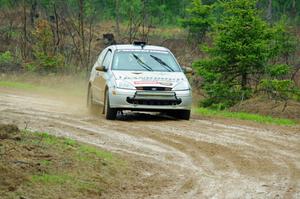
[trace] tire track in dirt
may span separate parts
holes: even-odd
[[[57,135],[71,137],[78,140],[99,146],[145,163],[157,166],[148,173],[158,179],[168,178],[172,180],[165,180],[159,192],[152,190],[154,194],[147,197],[152,198],[273,198],[300,198],[300,138],[298,129],[289,130],[275,127],[261,128],[242,125],[230,125],[204,120],[176,121],[164,118],[140,114],[141,115],[130,114],[125,117],[121,117],[119,121],[107,121],[100,115],[89,115],[84,107],[75,105],[70,102],[59,102],[49,98],[45,99],[41,96],[23,95],[7,92],[0,92],[0,120],[7,122],[16,121],[22,125],[24,121],[30,121],[29,125],[33,130],[46,131]],[[142,196],[137,194],[133,198],[139,198]]]
[[[105,148],[111,151],[126,153],[137,156],[142,156],[143,160],[147,159],[147,163],[152,158],[155,163],[162,161],[163,160],[158,157],[165,153],[167,154],[163,156],[173,156],[177,158],[176,162],[173,157],[173,159],[176,164],[181,163],[182,167],[190,163],[183,163],[190,158],[185,157],[185,154],[180,154],[175,150],[160,143],[156,143],[150,139],[146,139],[140,136],[137,138],[108,129],[91,124],[76,118],[69,117],[69,115],[63,114],[58,114],[54,111],[42,111],[39,109],[35,110],[37,107],[28,106],[28,109],[13,108],[14,105],[8,103],[8,108],[4,111],[6,113],[3,119],[9,121],[12,117],[16,121],[31,121],[31,130],[46,131],[57,135],[69,137]],[[167,165],[175,164],[171,161],[165,161],[166,166]],[[184,180],[182,175],[182,179],[175,180],[176,183],[180,182]],[[173,190],[174,184],[168,194],[169,195]],[[168,167],[168,171],[171,172],[171,171]],[[13,101],[12,99],[7,101]],[[176,178],[176,175],[172,176]],[[97,141],[101,140],[101,142]]]

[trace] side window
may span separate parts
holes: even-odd
[[[112,51],[110,50],[108,50],[103,61],[103,66],[107,69],[108,69],[110,64],[112,53]]]
[[[103,61],[104,57],[106,53],[106,50],[103,50],[99,56],[98,60],[97,61],[97,65],[100,66]]]
[[[101,66],[101,64],[103,61],[103,59],[106,53],[106,50],[103,50],[100,54],[98,58],[93,67],[94,70],[96,68],[94,67]]]

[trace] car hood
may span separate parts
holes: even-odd
[[[148,72],[140,71],[142,72],[134,71],[113,71],[113,74],[116,80],[124,80],[130,82],[132,85],[137,86],[148,86],[169,87],[173,87],[182,81],[187,81],[186,77],[185,76],[182,72]]]

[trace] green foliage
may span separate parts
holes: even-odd
[[[145,1],[147,5],[147,10],[149,11],[148,16],[154,24],[161,25],[178,25],[178,19],[186,17],[187,13],[189,15],[186,11],[187,7],[191,6],[195,0],[192,1],[188,0],[175,0],[169,1],[163,0],[153,0],[149,1]],[[96,18],[99,20],[112,20],[116,18],[116,1],[119,1],[119,8],[120,12],[125,13],[120,16],[122,22],[128,21],[128,13],[124,12],[127,8],[128,4],[136,5],[141,3],[143,0],[84,0],[85,14],[88,15],[91,13],[95,13]],[[298,23],[299,25],[300,19],[300,3],[296,0],[272,0],[271,8],[272,8],[273,21],[278,21],[282,15],[287,15],[289,21]],[[45,8],[47,13],[51,13],[54,4],[59,5],[64,5],[73,11],[78,11],[78,0],[39,0],[37,4],[44,8]],[[5,9],[15,7],[19,4],[21,4],[25,1],[21,0],[0,0],[0,8]],[[258,8],[265,10],[267,10],[269,6],[269,0],[259,0],[257,4]],[[204,5],[210,5],[215,4],[218,0],[202,0]],[[29,5],[34,1],[26,0],[25,2]],[[134,6],[137,11],[141,8]],[[266,15],[266,12],[262,14]]]
[[[204,50],[208,53],[209,58],[193,63],[198,72],[204,79],[203,87],[207,94],[209,103],[205,104],[209,106],[215,105],[221,103],[226,107],[230,106],[241,100],[247,99],[251,94],[251,87],[249,83],[249,76],[260,74],[265,72],[265,65],[271,56],[270,49],[271,35],[272,31],[265,21],[261,19],[256,8],[256,2],[251,0],[235,0],[228,2],[222,2],[220,6],[222,6],[224,11],[220,16],[219,20],[213,27],[214,32],[212,34],[213,43],[212,47],[205,47]]]
[[[0,82],[0,87],[9,88],[13,88],[22,90],[26,90],[36,92],[43,94],[48,94],[50,93],[54,95],[60,96],[64,96],[66,95],[65,91],[68,90],[67,96],[79,97],[81,98],[85,97],[86,83],[86,77],[84,73],[77,75],[73,74],[68,76],[64,75],[56,74],[50,74],[46,76],[37,75],[30,73],[26,73],[22,75],[6,75],[1,77]]]
[[[85,157],[89,155],[90,154],[94,155],[107,161],[113,160],[114,157],[112,153],[104,151],[102,151],[92,146],[87,145],[83,145],[79,147],[79,151],[81,156],[85,156]]]
[[[272,50],[272,53],[279,58],[283,59],[287,64],[289,61],[289,56],[294,53],[299,45],[299,41],[296,36],[292,34],[291,29],[292,28],[287,25],[287,21],[286,17],[284,17],[274,26],[272,34],[273,36],[273,42],[271,46]]]
[[[5,40],[14,40],[20,38],[21,34],[21,33],[15,26],[14,28],[11,24],[9,25],[5,25],[7,26],[3,25],[4,26],[0,27],[0,33],[2,38],[5,38]]]
[[[279,118],[274,118],[270,116],[266,116],[255,114],[240,112],[233,112],[222,110],[223,111],[209,109],[207,108],[198,108],[194,111],[197,113],[203,116],[214,117],[220,117],[234,119],[247,120],[265,124],[273,124],[287,126],[295,125],[298,124],[294,121],[289,119]]]
[[[284,101],[286,101],[290,99],[298,100],[299,102],[300,96],[300,90],[295,84],[295,82],[289,79],[285,79],[287,78],[291,72],[292,68],[288,65],[284,64],[278,64],[276,65],[271,65],[267,68],[267,72],[265,76],[261,81],[259,85],[259,90],[265,93],[272,99]]]
[[[13,81],[0,81],[0,87],[9,88],[13,88],[25,90],[35,90],[38,88],[30,84],[17,82]]]
[[[8,64],[12,63],[14,59],[12,53],[9,51],[5,51],[4,53],[0,53],[0,65],[4,64]]]
[[[75,140],[69,138],[65,138],[64,140],[64,144],[68,146],[72,146],[73,147],[78,146],[78,142]]]
[[[191,7],[187,10],[189,17],[186,17],[188,18],[182,20],[182,26],[187,29],[189,33],[192,37],[192,39],[196,39],[197,43],[198,42],[202,41],[205,36],[206,33],[210,28],[213,22],[212,16],[211,15],[211,11],[212,7],[209,5],[204,5],[201,0],[193,0]]]
[[[14,1],[10,0],[0,0],[0,8],[2,8],[6,9],[11,7],[12,6],[13,6]]]
[[[288,22],[291,23],[300,25],[300,4],[298,0],[272,0],[271,3],[271,15],[270,21],[273,22],[279,21],[283,15],[286,15],[288,18]],[[269,7],[270,1],[268,0],[259,0],[258,3],[258,7],[262,9],[267,10],[263,13],[266,15],[268,11],[267,11]]]
[[[266,68],[267,72],[268,75],[272,78],[281,78],[281,79],[287,76],[290,72],[292,68],[288,65],[284,64],[276,64],[274,65],[270,65]]]
[[[200,105],[204,107],[210,107],[214,109],[222,110],[233,105],[237,102],[247,98],[252,94],[251,89],[240,89],[242,88],[238,85],[234,86],[220,82],[212,82],[208,83],[204,83],[203,88],[208,96],[208,97],[200,102]],[[199,73],[202,74],[204,73]]]
[[[189,0],[174,0],[170,1],[152,0],[151,1],[135,0],[130,1],[124,0],[119,0],[119,6],[120,16],[121,22],[125,22],[129,20],[130,17],[130,13],[128,13],[128,8],[132,9],[132,12],[136,13],[141,15],[144,10],[147,18],[151,24],[156,26],[173,25],[178,25],[179,19],[185,15],[185,9],[190,2]],[[115,3],[113,3],[111,8],[111,12],[115,14],[109,17],[115,19],[116,15],[115,10]],[[107,6],[110,3],[106,3]]]
[[[64,64],[64,56],[59,53],[55,52],[54,53],[53,35],[49,22],[45,20],[39,20],[37,23],[36,27],[32,34],[35,40],[35,44],[33,47],[33,53],[35,60],[32,62],[25,65],[25,67],[28,71],[35,72],[55,72],[62,71]]]
[[[70,177],[71,176],[65,175],[59,175],[45,174],[46,173],[39,175],[33,175],[31,178],[31,182],[35,183],[48,184],[58,184],[62,185],[66,183],[68,181],[75,180]]]
[[[298,42],[297,38],[290,32],[285,19],[284,18],[276,24],[273,29],[273,39],[271,45],[271,51],[274,57],[273,61],[274,60],[280,63],[278,64],[269,65],[266,69],[266,72],[264,76],[259,85],[259,89],[265,93],[271,98],[277,100],[286,101],[290,99],[296,100],[300,99],[300,90],[296,87],[295,82],[290,79],[293,67],[289,65],[291,57],[295,54],[297,48]],[[284,62],[284,64],[281,63]]]
[[[38,68],[35,63],[25,63],[25,67],[24,67],[26,71],[30,72],[34,72],[37,71],[37,67]]]
[[[42,52],[36,51],[38,52],[34,52],[35,58],[36,58],[35,62],[36,66],[34,69],[35,71],[48,72],[55,72],[62,71],[62,70],[64,63],[64,58],[63,56],[59,54],[55,55],[49,55]]]
[[[20,63],[20,59],[14,54],[9,51],[6,51],[2,53],[0,51],[0,73],[2,72],[19,71],[22,69]]]
[[[44,20],[40,20],[38,21],[37,21],[35,29],[32,32],[33,37],[35,41],[34,49],[34,53],[40,52],[40,51],[44,52],[44,54],[51,52],[53,49],[53,41],[52,43],[53,34],[51,30],[51,27],[48,21]]]
[[[296,87],[294,82],[292,80],[288,80],[268,79],[263,79],[260,84],[260,89],[268,94],[270,98],[278,100],[288,101],[286,100],[291,99],[299,100],[300,98],[300,89]]]
[[[30,72],[40,72],[51,73],[62,72],[64,68],[64,59],[63,55],[59,54],[55,55],[48,55],[43,52],[35,51],[37,52],[34,52],[35,59],[33,62],[27,63],[25,65],[25,70],[29,71]]]

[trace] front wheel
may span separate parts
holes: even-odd
[[[105,106],[104,104],[105,110],[104,109],[105,118],[108,120],[115,120],[117,115],[117,109],[113,108],[110,107],[110,103],[108,90],[107,92],[106,90],[105,99]]]
[[[181,119],[185,120],[189,120],[190,118],[191,111],[189,110],[180,110],[182,111],[178,111],[178,118]]]
[[[90,112],[93,112],[96,108],[96,106],[93,101],[93,96],[92,91],[90,86],[89,85],[87,96],[87,103],[86,103],[88,108]]]
[[[170,112],[167,114],[178,119],[187,120],[191,119],[190,118],[191,111],[189,110],[178,110],[174,111],[174,110]]]

